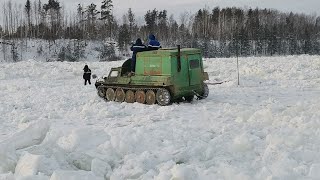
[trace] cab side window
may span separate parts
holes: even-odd
[[[118,71],[113,71],[110,73],[110,77],[118,77],[118,73],[119,75]]]

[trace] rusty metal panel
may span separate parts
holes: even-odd
[[[142,74],[147,75],[159,75],[163,74],[162,71],[163,66],[161,65],[163,64],[162,57],[155,57],[149,58],[151,57],[145,57],[144,60],[144,73]]]

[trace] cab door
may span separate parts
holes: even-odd
[[[202,65],[200,60],[201,56],[196,54],[194,55],[189,55],[187,59],[188,63],[189,86],[196,85],[197,85],[201,84],[202,80],[202,72],[201,67]]]

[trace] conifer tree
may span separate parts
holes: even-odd
[[[43,5],[43,8],[45,12],[45,15],[49,21],[50,29],[50,33],[47,34],[47,38],[51,40],[55,40],[55,39],[59,38],[60,34],[61,26],[62,24],[61,11],[60,11],[62,7],[61,7],[59,2],[55,0],[49,0],[48,3]]]
[[[147,33],[149,34],[150,33],[155,33],[155,31],[157,28],[157,21],[158,11],[155,9],[151,11],[149,10],[148,10],[144,17],[146,24]]]
[[[104,28],[102,29],[102,33],[103,32],[107,31],[106,35],[110,38],[112,37],[112,30],[114,18],[113,15],[113,7],[112,0],[104,0],[102,1],[101,10],[101,16],[100,21],[101,19],[104,23]]]
[[[129,8],[128,10],[127,17],[128,15],[129,27],[129,31],[130,39],[133,39],[130,37],[134,37],[137,38],[137,33],[138,29],[137,28],[136,21],[134,13],[133,13],[131,8]]]
[[[29,36],[29,33],[32,27],[31,26],[31,5],[30,0],[27,0],[26,3],[25,7],[25,11],[27,16],[28,26],[27,32],[27,36]]]
[[[95,4],[91,3],[90,5],[86,7],[85,14],[86,27],[85,30],[87,33],[87,38],[94,39],[96,36],[96,24],[97,16],[100,12],[96,9],[97,6]]]

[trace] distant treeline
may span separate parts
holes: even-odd
[[[292,13],[285,13],[270,9],[261,9],[221,8],[217,7],[213,9],[206,8],[198,10],[195,14],[183,13],[176,18],[165,10],[159,10],[155,9],[147,11],[144,17],[145,23],[137,22],[135,13],[130,9],[118,20],[113,14],[113,5],[112,0],[103,0],[100,5],[92,4],[85,6],[79,4],[73,12],[69,12],[61,6],[59,2],[55,0],[50,0],[44,3],[40,0],[33,1],[27,0],[24,5],[14,4],[11,1],[3,2],[2,7],[3,27],[0,26],[0,34],[3,39],[10,40],[34,38],[43,39],[53,42],[58,39],[97,40],[109,40],[117,42],[119,50],[125,54],[132,41],[139,37],[146,41],[148,34],[153,33],[161,43],[163,47],[173,47],[179,44],[183,47],[190,47],[201,48],[205,57],[229,57],[238,55],[241,56],[262,56],[285,55],[308,54],[320,54],[320,17],[302,14]]]

